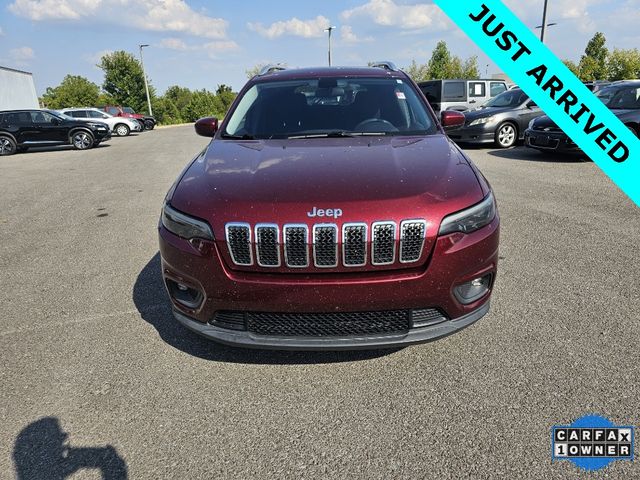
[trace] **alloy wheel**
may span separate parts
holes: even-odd
[[[516,134],[515,128],[509,124],[504,124],[500,129],[498,133],[498,141],[502,147],[508,147],[512,146],[515,142],[515,138]]]
[[[88,133],[84,132],[78,132],[73,137],[73,144],[75,148],[80,149],[85,149],[89,148],[93,144],[93,140]]]
[[[14,153],[14,148],[13,144],[10,139],[4,138],[0,138],[0,155],[9,155],[13,153]]]

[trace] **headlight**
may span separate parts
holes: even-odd
[[[469,123],[469,126],[480,125],[493,122],[496,119],[492,116],[488,116],[490,117],[485,117],[479,118],[474,120]]]
[[[491,223],[495,217],[496,213],[496,207],[494,198],[492,193],[489,193],[481,202],[469,208],[454,214],[445,217],[440,226],[439,235],[443,235],[456,232],[469,233],[477,230]]]
[[[213,233],[210,226],[204,221],[186,215],[172,208],[169,204],[165,204],[163,209],[161,222],[165,228],[176,235],[186,239],[201,238],[203,239],[214,240]]]
[[[528,125],[528,129],[532,129],[534,124],[536,120],[535,118],[531,120]]]

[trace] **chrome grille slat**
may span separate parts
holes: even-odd
[[[317,224],[313,226],[313,245],[314,265],[319,268],[329,268],[336,267],[338,264],[337,226],[334,224]]]
[[[289,224],[284,226],[283,231],[284,244],[285,262],[286,266],[293,268],[304,268],[309,266],[308,243],[308,229],[307,225],[301,224]]]
[[[279,227],[275,224],[257,224],[255,227],[255,237],[256,259],[258,265],[264,267],[278,267],[281,265],[279,235]]]
[[[226,237],[228,249],[232,260],[235,264],[242,266],[249,266],[253,265],[253,252],[251,244],[251,229],[249,223],[228,223],[225,228]]]
[[[426,233],[426,221],[419,219],[412,220],[405,220],[401,222],[400,231],[400,263],[412,263],[417,261],[420,259],[424,245]]]
[[[371,261],[373,265],[386,265],[394,263],[395,259],[396,241],[396,226],[395,222],[386,221],[382,222],[374,222],[372,225],[372,248]]]
[[[342,261],[345,266],[352,267],[365,266],[367,261],[367,224],[363,223],[347,223],[343,225],[342,244]]]

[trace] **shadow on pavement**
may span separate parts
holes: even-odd
[[[582,155],[565,154],[553,152],[542,152],[526,147],[515,147],[517,148],[505,149],[498,149],[487,151],[488,155],[513,160],[537,162],[562,163],[581,163],[589,160],[586,156]]]
[[[115,448],[109,445],[102,447],[71,447],[67,442],[69,435],[62,430],[59,419],[55,417],[43,417],[25,427],[18,435],[15,442],[13,453],[16,475],[18,480],[32,480],[36,479],[63,480],[72,476],[80,470],[95,470],[101,473],[101,478],[108,480],[124,480],[128,478],[126,462],[120,457]]]
[[[302,352],[280,351],[250,349],[231,347],[211,341],[200,336],[178,323],[172,316],[170,301],[164,288],[161,272],[160,254],[156,253],[138,275],[133,290],[133,300],[142,318],[153,326],[166,343],[190,355],[207,360],[234,363],[259,364],[317,364],[366,360],[381,357],[402,349],[401,348],[365,351],[315,352]]]
[[[69,145],[57,145],[51,146],[33,147],[29,147],[29,150],[25,152],[20,152],[16,155],[28,155],[33,153],[65,151],[82,153],[82,152],[97,149],[107,148],[111,146],[109,143],[102,143],[97,146],[87,150],[76,150],[73,146]],[[108,140],[111,141],[112,139]]]

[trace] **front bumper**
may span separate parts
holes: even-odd
[[[175,282],[196,290],[202,294],[194,306],[188,307],[176,300],[167,288],[177,320],[189,328],[211,339],[228,344],[260,348],[326,350],[391,347],[428,341],[454,333],[476,321],[487,312],[498,264],[499,220],[497,215],[492,223],[471,234],[456,233],[437,238],[426,265],[414,269],[347,273],[287,274],[237,271],[229,269],[221,258],[220,251],[224,243],[186,241],[159,226],[160,249],[164,282]],[[210,324],[218,311],[242,312],[305,313],[368,312],[436,308],[446,316],[446,321],[426,327],[414,327],[401,333],[358,335],[346,337],[331,336],[287,337],[261,335],[244,330],[233,330]],[[489,290],[483,297],[467,305],[460,303],[454,293],[454,287],[489,274],[493,277]]]
[[[563,153],[581,154],[582,152],[580,148],[562,131],[554,131],[548,132],[537,130],[527,129],[525,132],[525,146],[542,151],[553,151]]]
[[[181,324],[193,331],[205,337],[223,344],[252,348],[287,350],[308,350],[313,351],[332,350],[347,350],[393,348],[432,341],[455,333],[474,323],[484,316],[489,311],[490,303],[488,299],[483,305],[472,312],[461,317],[431,326],[414,328],[405,334],[394,334],[371,336],[325,337],[300,337],[255,335],[250,332],[233,330],[217,327],[208,323],[204,324],[191,318],[174,308],[173,315]]]
[[[484,125],[470,126],[472,127],[466,126],[460,129],[452,131],[448,136],[457,143],[474,144],[483,144],[495,142],[495,129],[496,125],[492,125],[482,124]]]

